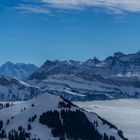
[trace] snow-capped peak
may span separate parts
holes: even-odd
[[[6,63],[1,66],[0,67],[0,75],[4,75],[16,77],[23,80],[24,78],[24,81],[27,77],[38,69],[37,66],[36,66],[32,64],[28,64],[20,63],[15,64],[9,61],[6,62]]]

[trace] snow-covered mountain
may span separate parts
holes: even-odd
[[[47,60],[43,66],[35,73],[29,78],[31,79],[35,78],[39,79],[43,79],[50,75],[62,73],[63,74],[74,74],[80,76],[84,76],[84,79],[87,74],[91,77],[87,77],[90,78],[92,78],[92,74],[93,75],[100,75],[106,78],[109,77],[121,77],[119,78],[126,77],[139,77],[140,75],[140,52],[138,52],[134,54],[124,54],[120,52],[118,52],[113,55],[115,56],[111,56],[102,61],[100,61],[95,57],[84,62],[74,61],[75,60],[65,61],[58,61],[60,60],[51,61]],[[87,79],[89,80],[93,80],[94,79]]]
[[[70,100],[83,100],[104,99],[108,99],[131,98],[139,98],[140,96],[140,81],[138,73],[139,73],[140,69],[139,70],[140,64],[138,61],[140,58],[140,54],[139,52],[135,54],[126,55],[119,52],[115,53],[113,57],[109,57],[103,61],[99,61],[97,58],[91,59],[88,60],[84,62],[74,61],[73,60],[67,61],[58,61],[60,60],[51,61],[47,60],[41,67],[28,78],[27,83],[37,86],[44,92],[49,92],[53,93],[57,95],[61,95]],[[131,71],[132,73],[132,68],[134,68],[133,71],[133,75],[128,75],[129,71]],[[125,72],[124,74],[124,70],[125,68]]]
[[[137,76],[135,77],[140,77],[140,51],[136,52],[138,53],[132,54],[125,54],[121,52],[114,53],[114,55],[106,58],[105,60],[97,62],[96,64],[94,61],[96,60],[91,60],[90,65],[94,70],[95,73],[101,75],[105,77],[115,76],[124,77],[132,77]],[[88,62],[89,60],[85,62],[85,65],[89,65]],[[95,64],[93,66],[92,62],[93,63]]]
[[[0,100],[24,100],[29,99],[41,93],[48,92],[63,96],[68,99],[74,101],[72,100],[77,100],[81,101],[97,99],[109,99],[132,98],[140,98],[140,80],[139,76],[140,66],[140,51],[135,54],[129,54],[127,55],[119,52],[114,54],[114,56],[109,57],[103,61],[99,61],[96,57],[88,60],[84,62],[74,61],[73,60],[67,61],[58,61],[60,60],[51,61],[47,60],[44,64],[29,77],[27,81],[28,84],[19,80],[15,78],[10,78],[6,76],[0,76]],[[9,76],[12,71],[18,78],[20,75],[29,74],[23,70],[24,65],[31,72],[32,66],[24,64],[13,64],[9,62],[0,67],[0,73],[5,70]],[[3,85],[8,81],[10,83],[7,85]],[[34,89],[37,90],[34,93]],[[17,83],[22,83],[22,85]],[[16,83],[13,83],[14,80]],[[133,73],[132,71],[133,67]],[[131,70],[131,74],[130,73]]]
[[[96,114],[87,112],[74,105],[70,102],[61,97],[46,93],[38,97],[31,100],[22,102],[15,105],[11,107],[0,110],[0,139],[7,140],[43,140],[77,140],[79,139],[84,140],[127,140],[123,135],[122,131],[116,127],[100,117]]]
[[[81,78],[74,75],[58,74],[57,75],[53,75],[43,80],[28,80],[27,82],[35,86],[35,85],[40,88],[43,92],[49,92],[58,95],[60,95],[72,101],[77,100],[77,101],[94,100],[98,100],[102,99],[103,100],[108,99],[112,99],[131,98],[139,98],[140,96],[140,88],[138,88],[131,86],[121,85],[123,86],[116,85],[112,83],[112,85],[109,81],[108,83],[103,81],[101,82],[100,80],[96,79],[93,81],[89,81]]]
[[[37,95],[41,93],[39,89],[35,87],[31,86],[24,82],[19,80],[16,78],[14,78],[6,76],[0,76],[0,101],[16,101],[27,100],[37,96]]]
[[[28,64],[20,63],[15,64],[11,62],[7,61],[9,62],[7,62],[0,67],[0,75],[3,75],[16,77],[22,80],[26,80],[24,79],[29,78],[27,77],[38,69],[38,67],[32,64]]]

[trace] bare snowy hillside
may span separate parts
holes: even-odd
[[[28,80],[27,82],[31,85],[39,87],[43,92],[49,92],[58,95],[60,95],[72,101],[77,100],[81,101],[90,100],[103,100],[110,99],[129,98],[139,98],[140,96],[140,88],[132,87],[134,86],[121,85],[121,86],[114,84],[108,84],[107,82],[103,81],[100,80],[102,79],[95,77],[91,77],[95,79],[93,81],[84,79],[75,75],[61,74],[56,74],[49,76],[42,80],[32,79],[34,80]]]
[[[18,101],[27,100],[37,96],[37,95],[41,93],[41,92],[38,87],[31,86],[28,84],[22,81],[17,79],[18,78],[14,78],[7,76],[0,76],[0,101]]]
[[[13,140],[14,138],[22,140],[25,139],[29,140],[30,139],[36,139],[44,140],[48,139],[50,140],[59,139],[66,140],[74,139],[79,140],[77,139],[88,140],[104,140],[125,140],[127,139],[123,137],[122,131],[119,130],[113,125],[101,118],[94,113],[90,113],[83,110],[74,105],[68,101],[60,97],[46,93],[46,94],[41,95],[38,97],[31,100],[20,103],[8,108],[0,110],[0,130],[1,128],[0,135],[1,139],[4,138],[4,139]]]

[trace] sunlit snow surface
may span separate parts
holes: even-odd
[[[36,138],[36,139],[40,138],[40,140],[57,140],[60,138],[54,138],[54,137],[51,132],[51,129],[48,127],[39,123],[39,119],[41,114],[48,111],[53,111],[55,110],[59,112],[62,110],[76,111],[78,108],[78,110],[80,109],[75,106],[72,106],[72,104],[70,108],[63,108],[63,109],[59,107],[59,103],[62,102],[67,102],[58,96],[52,95],[54,94],[44,93],[46,94],[42,94],[35,98],[31,100],[20,102],[13,102],[14,105],[11,106],[0,110],[0,120],[3,120],[4,127],[3,127],[7,134],[13,129],[18,130],[20,125],[21,126],[27,131],[25,132],[29,132],[31,135],[30,134],[31,139]],[[93,125],[95,120],[98,124],[98,128],[97,126],[96,128],[101,135],[104,135],[105,132],[108,136],[114,136],[116,140],[122,140],[119,135],[118,137],[118,131],[115,129],[109,129],[111,128],[107,125],[103,125],[103,123],[101,119],[94,113],[89,113],[82,110],[79,110],[86,114],[88,120],[89,120]],[[28,130],[29,119],[35,115],[37,115],[37,118],[31,123],[32,129],[30,130]],[[10,121],[8,125],[7,123],[7,119],[8,120]],[[8,139],[3,139],[6,140]]]
[[[119,100],[103,101],[96,101],[80,102],[76,102],[74,103],[81,107],[89,111],[92,111],[98,113],[98,115],[99,115],[107,120],[112,123],[116,125],[119,129],[123,130],[125,136],[131,140],[140,140],[140,99],[123,99]]]

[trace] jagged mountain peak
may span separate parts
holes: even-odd
[[[97,63],[100,63],[99,59],[96,58],[98,57],[93,57],[93,61]]]
[[[90,59],[82,63],[74,61],[71,62],[67,61],[48,61],[42,65],[42,67],[30,76],[27,82],[28,82],[34,85],[38,85],[41,89],[46,90],[52,91],[55,94],[60,95],[64,95],[67,99],[74,100],[86,100],[99,99],[122,98],[129,98],[127,97],[139,98],[140,96],[140,89],[139,91],[140,84],[140,80],[133,80],[134,77],[140,77],[140,60],[139,55],[135,54],[130,54],[126,55],[119,52],[120,53],[116,53],[116,57],[112,56],[111,56],[97,64],[93,63],[96,58],[94,59]],[[68,90],[64,90],[67,89],[68,87]],[[133,90],[129,90],[132,89],[133,87]]]
[[[36,79],[38,77],[46,78],[47,75],[62,74],[70,74],[79,75],[83,77],[85,76],[90,77],[92,77],[96,75],[101,75],[104,77],[115,76],[121,75],[126,76],[132,71],[133,71],[133,75],[138,76],[140,72],[139,68],[140,66],[140,56],[136,54],[127,54],[127,55],[121,52],[117,52],[113,55],[115,56],[110,56],[105,59],[106,60],[100,61],[96,58],[96,57],[92,59],[88,59],[87,61],[81,63],[78,61],[70,60],[72,61],[62,61],[58,60],[52,61],[48,60],[43,64],[39,70],[32,75],[30,76],[33,78],[35,74]],[[38,75],[39,73],[39,77]]]
[[[139,49],[136,53],[136,54],[140,54],[140,50]]]
[[[45,61],[45,63],[41,66],[42,70],[44,68],[48,69],[47,68],[51,67],[58,66],[66,64],[70,64],[69,61],[65,61],[55,60],[49,60]]]
[[[7,62],[2,65],[13,65],[15,64],[9,61],[7,61]]]
[[[27,79],[27,77],[38,69],[38,67],[32,64],[17,63],[15,64],[9,61],[7,61],[7,62],[3,64],[0,68],[0,75],[6,75],[16,77],[22,80]]]
[[[93,59],[89,59],[85,62],[83,63],[93,66],[91,65],[96,65],[102,62],[100,61],[95,57]]]
[[[119,52],[114,53],[114,57],[119,58],[126,56],[125,55],[125,54],[119,51]]]

